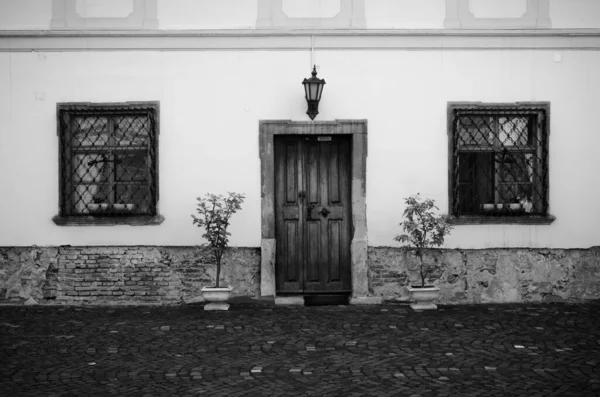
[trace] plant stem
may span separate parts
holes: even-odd
[[[420,261],[420,272],[422,283],[422,285],[420,286],[424,287],[425,285],[425,275],[423,271],[423,265],[422,252],[420,256],[419,255]]]
[[[216,278],[216,287],[219,288],[220,284],[219,279],[220,281],[221,262],[221,257],[220,253],[216,250],[213,252],[215,253],[216,265],[217,269]]]
[[[425,287],[425,280],[426,272],[424,272],[423,254],[422,250],[426,247],[426,239],[427,231],[424,227],[423,233],[423,237],[421,242],[421,246],[419,251],[420,255],[419,254],[420,264],[420,272],[422,283],[422,287]],[[422,214],[418,211],[419,220],[420,224],[423,224],[423,218]]]

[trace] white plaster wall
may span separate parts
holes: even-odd
[[[550,11],[550,15],[552,22],[552,28],[600,28],[600,1],[596,0],[578,0],[575,2],[571,0],[549,0]]]
[[[255,26],[257,15],[258,0],[157,0],[159,29],[251,29]],[[445,16],[446,0],[365,0],[365,14],[368,29],[442,29]],[[49,29],[52,16],[52,0],[0,0],[0,30],[44,30]],[[549,0],[550,14],[553,28],[600,28],[600,0]],[[525,0],[479,0],[471,9],[477,17],[513,17],[522,11]],[[93,0],[87,7],[83,0],[78,0],[78,9],[84,13],[89,9],[92,16],[120,16],[123,12],[124,6],[112,0],[103,4],[105,9],[99,11],[97,5],[100,0]],[[317,0],[311,0],[310,6],[303,7],[312,10],[321,10],[324,17],[329,17],[335,7],[334,0],[322,0],[323,4],[320,8]],[[305,15],[296,10],[291,16]]]
[[[258,8],[258,0],[158,0],[158,10],[159,28],[167,30],[172,29],[249,29],[254,27],[256,23]]]
[[[513,102],[522,101],[551,101],[550,174],[550,213],[558,218],[552,225],[536,226],[498,225],[480,226],[457,226],[447,242],[447,247],[477,248],[502,247],[587,247],[600,244],[597,225],[600,220],[600,206],[582,204],[600,201],[600,184],[596,183],[600,160],[597,155],[600,138],[596,131],[596,108],[600,99],[600,55],[596,52],[566,51],[475,51],[395,52],[369,52],[319,55],[322,70],[335,69],[335,76],[329,79],[322,114],[323,118],[365,118],[369,120],[369,148],[367,189],[369,245],[392,245],[392,237],[400,231],[397,226],[403,209],[403,198],[418,192],[435,199],[445,213],[448,206],[446,104],[451,101]],[[368,90],[354,93],[332,87],[354,86],[359,75],[368,79]],[[554,62],[554,55],[561,55],[562,62]],[[336,109],[327,114],[330,105]],[[363,94],[369,99],[361,100]]]
[[[308,120],[301,82],[310,72],[310,53],[301,51],[283,51],[107,52],[0,53],[0,246],[43,245],[188,245],[198,243],[201,232],[192,225],[190,216],[195,206],[195,197],[206,192],[239,191],[248,195],[242,211],[234,216],[232,224],[232,245],[260,246],[260,164],[258,154],[258,120],[265,119]],[[419,192],[435,199],[444,213],[448,206],[446,107],[448,101],[512,102],[517,101],[551,101],[550,182],[550,213],[558,218],[551,226],[457,226],[446,246],[469,248],[506,247],[587,247],[600,244],[597,226],[600,216],[600,185],[597,176],[600,166],[597,106],[600,101],[600,53],[592,51],[372,51],[317,51],[316,60],[327,83],[317,120],[367,119],[369,124],[369,151],[367,177],[369,245],[392,245],[403,208],[403,197]],[[160,212],[167,219],[161,226],[59,227],[50,220],[58,211],[58,141],[55,117],[57,102],[114,102],[160,101],[161,115],[159,174],[160,178]],[[561,62],[555,62],[555,55],[561,55]]]
[[[445,0],[367,0],[365,3],[365,16],[368,29],[442,29],[446,11]]]
[[[44,30],[49,28],[52,15],[52,0],[0,0],[0,30]]]
[[[244,191],[248,197],[241,213],[235,215],[231,231],[234,245],[255,246],[260,245],[260,187],[258,145],[258,119],[289,118],[303,114],[304,101],[301,80],[308,71],[307,57],[297,52],[166,52],[132,52],[18,53],[0,53],[0,106],[1,151],[0,156],[0,220],[0,246],[24,245],[147,244],[189,245],[199,243],[200,231],[192,225],[190,215],[195,209],[196,197],[207,192]],[[50,220],[58,211],[58,140],[56,132],[56,103],[85,101],[102,102],[146,101],[161,102],[160,158],[159,163],[160,193],[159,212],[167,218],[160,227],[58,227]]]

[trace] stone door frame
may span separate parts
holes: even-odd
[[[346,134],[352,136],[351,160],[351,210],[353,234],[351,241],[351,270],[352,296],[351,303],[370,303],[368,285],[367,240],[366,207],[366,170],[367,148],[367,120],[342,120],[313,122],[308,121],[274,120],[260,120],[259,125],[259,150],[261,166],[261,259],[260,292],[261,296],[276,296],[275,259],[276,242],[275,219],[275,184],[274,161],[274,135],[313,135],[320,134],[329,135]]]

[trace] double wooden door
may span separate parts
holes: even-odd
[[[275,136],[275,203],[276,233],[276,293],[318,293],[329,292],[346,293],[351,291],[350,278],[350,246],[352,235],[350,176],[351,137],[346,135],[320,136],[309,135],[291,136]]]

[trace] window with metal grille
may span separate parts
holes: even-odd
[[[125,219],[157,216],[157,146],[158,124],[158,103],[103,104],[58,104],[58,125],[60,141],[60,216],[64,217],[90,220]]]
[[[509,105],[493,104],[449,104],[450,170],[451,174],[450,187],[450,213],[455,216],[514,217],[528,218],[547,215],[548,205],[548,159],[549,103],[510,104]]]

